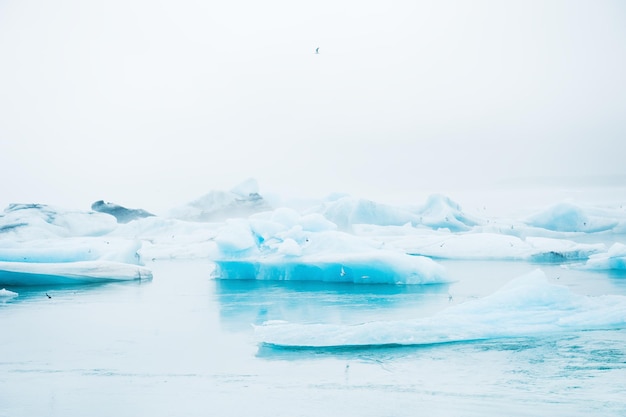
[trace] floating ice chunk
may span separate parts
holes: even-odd
[[[492,295],[451,307],[434,316],[411,320],[372,322],[356,325],[339,325],[317,324],[311,325],[289,324],[274,324],[254,327],[260,342],[271,345],[290,347],[323,347],[391,345],[414,345],[513,337],[529,337],[547,333],[603,329],[620,329],[626,327],[626,296],[609,295],[596,297],[583,296],[571,292],[567,287],[550,284],[542,271],[538,270],[514,280]]]
[[[83,262],[57,263],[34,263],[12,262],[0,262],[0,284],[18,286],[48,285],[81,284],[114,281],[147,280],[152,279],[151,271],[140,266],[108,261],[85,261]]]
[[[596,254],[589,258],[586,263],[571,265],[571,267],[579,269],[602,270],[611,270],[626,271],[626,245],[619,243],[615,243],[609,248],[608,252]]]
[[[217,223],[203,223],[156,217],[148,217],[119,225],[117,229],[107,236],[138,240],[142,241],[142,246],[138,251],[142,259],[146,260],[169,259],[190,259],[207,258],[217,250],[214,240],[221,225]]]
[[[428,258],[417,256],[411,256],[396,250],[384,249],[379,242],[332,230],[316,232],[306,230],[291,216],[282,211],[282,215],[271,217],[282,222],[254,218],[249,221],[229,221],[215,239],[220,254],[214,261],[216,265],[214,277],[225,279],[304,280],[339,282],[401,284],[423,284],[447,282],[446,274],[442,266]]]
[[[468,233],[464,234],[442,233],[424,233],[417,235],[408,234],[404,236],[387,238],[391,246],[400,248],[408,253],[446,259],[489,260],[523,260],[537,262],[555,262],[555,263],[586,259],[591,255],[604,251],[606,247],[602,244],[584,244],[562,239],[531,237],[524,239],[508,235],[489,233]]]
[[[617,226],[620,223],[614,219],[596,215],[592,215],[582,208],[576,205],[569,203],[561,203],[552,206],[543,211],[532,216],[527,220],[527,224],[555,231],[564,232],[585,232],[589,233],[609,230]]]
[[[138,252],[142,246],[141,241],[108,237],[68,237],[66,238],[56,238],[21,241],[3,240],[0,244],[0,261],[42,263],[61,263],[81,261],[106,260],[134,264],[140,264],[140,258]]]
[[[226,260],[216,260],[216,269],[213,276],[222,279],[292,280],[304,281],[345,282],[361,284],[433,284],[449,282],[444,269],[441,265],[428,258],[419,256],[412,256],[390,251],[374,251],[363,254],[327,255],[293,257]]]
[[[221,254],[216,260],[215,277],[226,279],[303,280],[342,282],[394,283],[431,283],[445,281],[445,273],[442,267],[430,259],[410,256],[400,252],[382,249],[381,243],[332,230],[336,226],[317,215],[301,216],[291,209],[280,209],[273,212],[254,216],[248,221],[234,220],[228,221],[215,240]]]
[[[4,215],[0,215],[0,235],[17,240],[26,240],[59,237],[86,236],[101,236],[114,230],[117,225],[115,218],[107,214],[88,211],[69,210],[41,204],[11,204],[4,211]]]
[[[418,221],[418,216],[407,210],[374,202],[374,201],[349,197],[344,197],[334,201],[327,202],[317,209],[322,214],[329,220],[336,224],[340,230],[348,231],[352,230],[353,225],[358,224],[393,225],[402,225],[410,222],[414,223]]]
[[[424,206],[418,212],[419,222],[434,229],[448,229],[453,232],[462,231],[466,231],[479,224],[478,220],[470,216],[463,213],[460,205],[449,198],[439,194],[430,195]]]
[[[6,300],[7,299],[14,298],[18,296],[18,293],[8,290],[7,290],[4,288],[0,290],[0,300],[4,299]]]

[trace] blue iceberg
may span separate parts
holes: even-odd
[[[388,284],[430,284],[448,282],[444,268],[434,261],[426,257],[409,255],[401,251],[386,248],[378,242],[335,230],[336,226],[317,213],[301,216],[291,209],[280,209],[261,216],[252,216],[249,220],[228,221],[215,238],[219,255],[214,260],[216,266],[214,277],[224,279],[296,280]]]

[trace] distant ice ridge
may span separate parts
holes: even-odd
[[[435,229],[446,229],[454,232],[470,230],[474,226],[479,224],[479,220],[463,213],[459,204],[449,198],[438,194],[430,196],[425,204],[418,208],[404,208],[391,206],[364,199],[345,196],[336,200],[326,202],[314,209],[336,224],[340,230],[351,231],[356,224],[365,224],[385,226],[399,226],[407,224],[415,225],[423,225]]]
[[[530,225],[543,228],[549,230],[561,232],[578,232],[593,233],[606,231],[619,228],[622,232],[626,231],[626,213],[614,210],[595,208],[585,208],[568,202],[556,204],[528,218],[526,222]]]
[[[390,284],[430,284],[448,281],[444,268],[429,258],[409,255],[403,252],[386,248],[378,242],[337,231],[334,223],[315,213],[302,216],[294,210],[285,208],[253,216],[246,220],[230,220],[219,232],[215,239],[217,246],[215,277],[225,279],[292,280],[311,280],[315,281]]]
[[[255,333],[260,343],[276,346],[291,347],[335,347],[391,345],[416,345],[516,337],[530,337],[559,332],[606,329],[626,329],[626,297],[613,295],[592,297],[575,294],[566,287],[549,283],[540,269],[514,280],[498,291],[484,298],[453,306],[431,317],[410,320],[372,322],[356,325],[302,324],[275,322],[255,327]]]
[[[214,190],[203,196],[185,205],[172,209],[170,215],[171,217],[183,220],[202,222],[211,222],[222,221],[228,218],[239,217],[246,217],[252,214],[263,211],[270,210],[271,207],[259,193],[259,187],[257,181],[253,179],[249,179],[228,191],[222,191]]]
[[[456,234],[444,233],[410,234],[386,238],[390,245],[400,248],[408,253],[444,259],[487,260],[516,260],[537,262],[558,263],[587,259],[589,256],[606,251],[606,247],[603,243],[593,244],[578,243],[571,240],[539,237],[528,237],[524,239],[510,235],[491,233],[476,233]]]
[[[155,215],[142,209],[130,209],[111,202],[107,202],[100,200],[93,203],[91,207],[94,211],[105,213],[114,216],[118,223],[127,223],[133,220],[153,216]]]

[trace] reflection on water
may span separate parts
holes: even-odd
[[[301,281],[218,280],[214,281],[216,298],[219,303],[220,316],[225,328],[232,330],[249,330],[251,324],[259,324],[271,320],[281,320],[302,323],[338,323],[347,324],[373,320],[401,318],[408,314],[413,317],[440,309],[449,301],[448,284],[414,285],[370,285],[343,283],[330,283]]]

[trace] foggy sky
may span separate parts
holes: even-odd
[[[622,1],[318,1],[314,2],[270,1],[129,0],[89,1],[0,0],[0,207],[13,202],[34,202],[85,208],[98,199],[159,211],[185,203],[213,189],[228,189],[249,177],[257,178],[263,191],[289,195],[323,195],[336,191],[377,199],[410,195],[421,189],[464,189],[527,177],[592,177],[626,175],[626,7]]]

